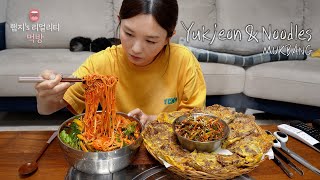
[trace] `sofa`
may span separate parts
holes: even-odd
[[[210,56],[206,62],[200,62],[204,75],[207,87],[207,106],[216,103],[226,106],[234,107],[240,111],[250,108],[272,113],[285,115],[307,120],[319,118],[320,114],[320,82],[320,58],[310,58],[311,53],[320,48],[320,28],[318,24],[320,15],[316,8],[320,6],[320,1],[314,0],[271,0],[267,1],[259,0],[203,0],[199,1],[189,0],[179,0],[179,19],[177,23],[176,33],[171,41],[175,43],[180,43],[193,48],[219,53],[244,57],[257,54],[263,54],[266,47],[284,50],[300,52],[306,55],[306,59],[277,60],[268,62],[261,59],[253,60],[254,64],[246,67],[236,62],[237,58],[232,59],[234,64],[226,63],[231,58],[216,62],[210,62]],[[122,0],[102,0],[88,1],[84,0],[70,1],[56,0],[52,1],[12,0],[5,0],[1,2],[0,43],[0,89],[0,111],[35,110],[35,95],[34,84],[18,82],[18,76],[37,76],[43,69],[53,69],[67,77],[92,53],[87,51],[79,52],[70,52],[69,47],[70,40],[77,36],[89,37],[93,39],[100,37],[115,38],[118,23],[117,14],[121,5]],[[38,10],[36,20],[30,18],[32,10]]]

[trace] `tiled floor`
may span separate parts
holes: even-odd
[[[60,124],[69,118],[73,116],[70,112],[58,112],[51,115],[46,116],[40,115],[35,112],[22,112],[18,113],[12,112],[0,112],[0,131],[46,131],[46,130],[50,131],[57,130]],[[255,115],[257,123],[261,125],[264,124],[277,124],[286,123],[292,119],[272,115],[263,113],[263,112],[250,109],[246,110],[246,114],[251,114]]]

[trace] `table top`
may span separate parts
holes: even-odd
[[[45,144],[46,142],[53,132],[47,131],[43,132],[43,131],[24,131],[20,132],[0,132],[0,179],[37,179],[41,180],[46,179],[65,179],[70,167],[65,159],[62,151],[60,148],[57,138],[53,141],[41,158],[38,162],[39,166],[38,170],[33,175],[26,178],[19,177],[18,172],[19,167],[24,163],[32,160]],[[255,169],[249,173],[252,178],[262,180],[274,180],[289,179],[277,165],[272,160],[266,160]],[[320,169],[320,154],[313,149],[293,138],[289,137],[287,147],[301,156],[306,160],[316,167]],[[159,164],[147,151],[142,144],[135,160],[132,164],[135,165],[146,165]],[[320,179],[319,176],[289,157],[290,160],[304,171],[303,179]],[[277,130],[276,125],[263,125],[262,129],[273,131]],[[298,173],[288,166],[289,170],[294,174],[293,179],[302,179],[302,178]]]

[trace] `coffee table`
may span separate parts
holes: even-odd
[[[8,180],[13,179],[22,179],[18,174],[18,169],[20,165],[32,159],[41,149],[53,132],[47,131],[32,131],[34,132],[26,131],[20,132],[14,131],[16,132],[0,132],[0,179],[4,179]],[[39,169],[31,176],[25,179],[44,180],[42,179],[50,180],[65,179],[66,176],[72,169],[66,161],[58,143],[57,137],[48,148],[38,163],[39,163]],[[260,166],[248,174],[251,177],[258,180],[276,180],[289,179],[277,165],[271,160],[265,160]],[[290,136],[287,145],[290,149],[297,153],[316,167],[320,169],[320,153],[305,145],[299,141],[291,137]],[[141,146],[136,158],[131,167],[142,167],[142,168],[160,165],[147,151],[144,146]],[[293,179],[319,179],[320,177],[294,160],[289,157],[289,159],[304,171],[305,175],[301,176],[295,172],[292,168],[288,167],[290,171],[294,174]],[[262,129],[273,131],[277,130],[276,125],[262,125]]]

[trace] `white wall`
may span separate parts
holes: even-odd
[[[0,23],[3,22],[7,21],[6,20],[6,12],[7,0],[0,0]]]

